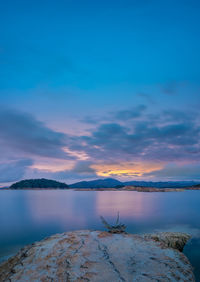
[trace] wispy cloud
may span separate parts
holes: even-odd
[[[165,110],[157,114],[149,114],[146,106],[141,105],[137,107],[110,113],[111,121],[106,122],[106,118],[99,119],[92,128],[88,129],[87,134],[73,135],[65,134],[51,129],[31,115],[17,111],[3,108],[0,113],[0,142],[4,150],[2,162],[2,169],[11,167],[10,171],[14,171],[14,178],[20,177],[25,173],[26,176],[46,176],[63,180],[76,179],[89,179],[94,178],[98,175],[104,176],[109,175],[123,177],[145,177],[164,178],[173,177],[188,178],[196,177],[199,167],[198,165],[200,157],[200,141],[199,114],[172,110]],[[57,170],[38,166],[37,165],[42,158],[48,158],[55,162],[62,161],[62,165],[63,169]],[[29,161],[22,162],[22,158]],[[188,165],[182,167],[180,163]],[[132,166],[131,163],[138,164]],[[4,178],[8,180],[9,176]]]
[[[101,123],[94,128],[90,129],[88,136],[80,136],[73,140],[71,146],[72,150],[83,150],[94,160],[104,160],[104,162],[115,160],[122,160],[124,159],[134,161],[134,160],[175,161],[188,160],[186,161],[199,160],[200,154],[200,142],[199,144],[200,131],[198,123],[199,117],[192,118],[193,114],[189,119],[189,113],[168,110],[168,111],[161,112],[156,115],[145,115],[142,120],[130,120],[130,111],[123,112],[123,124],[116,119],[113,123],[106,122]]]
[[[39,121],[33,116],[27,113],[3,107],[1,107],[0,112],[0,143],[4,148],[4,150],[12,150],[20,153],[18,154],[27,155],[38,156],[54,158],[73,158],[67,154],[63,149],[66,143],[67,136],[60,132],[55,131],[49,128],[43,123]]]
[[[75,181],[79,180],[88,179],[95,179],[97,176],[96,170],[92,167],[92,163],[88,161],[77,161],[71,168],[58,171],[53,171],[45,169],[41,169],[33,168],[29,167],[26,171],[25,177],[32,178],[38,178],[43,177],[55,179],[62,181],[66,181],[68,184]]]
[[[16,181],[20,179],[24,176],[26,171],[33,163],[34,162],[30,159],[22,159],[22,160],[6,162],[4,163],[0,163],[0,182],[4,183],[9,182]]]
[[[182,179],[189,180],[187,179],[196,180],[200,180],[200,162],[193,164],[186,164],[180,165],[182,164],[177,164],[171,163],[173,164],[168,164],[163,168],[149,173],[145,173],[144,176],[145,177],[149,177],[158,178],[162,179],[163,178],[171,180],[177,180]]]
[[[144,105],[140,105],[138,106],[132,108],[132,109],[117,111],[114,115],[114,117],[118,120],[126,121],[129,120],[141,117],[146,109],[147,107]]]

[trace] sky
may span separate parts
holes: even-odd
[[[200,60],[200,38],[199,34],[200,18],[200,3],[196,0],[159,1],[155,0],[114,0],[84,0],[59,0],[37,1],[9,0],[0,2],[0,179],[0,186],[27,178],[49,178],[71,183],[82,180],[110,177],[124,181],[131,180],[167,181],[174,180],[200,180],[200,74],[199,70]]]

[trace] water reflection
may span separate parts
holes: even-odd
[[[200,191],[193,191],[162,193],[141,193],[129,191],[120,192],[108,191],[101,191],[97,192],[93,191],[64,191],[60,190],[36,191],[5,191],[0,191],[0,258],[13,253],[23,246],[55,233],[81,229],[96,229],[103,230],[104,228],[99,218],[101,214],[111,223],[115,221],[118,212],[120,212],[120,220],[127,225],[127,232],[138,233],[161,231],[178,231],[190,233],[194,239],[187,245],[186,250],[187,255],[195,267],[197,275],[200,275],[200,238]]]
[[[51,193],[52,191],[45,193],[42,191],[38,191],[38,193],[26,193],[26,199],[29,213],[33,224],[46,224],[50,223],[55,222],[64,228],[67,228],[68,224],[72,224],[74,223],[81,228],[85,228],[87,226],[85,214],[81,212],[77,205],[78,200],[79,201],[78,197],[76,198],[73,193],[67,193],[63,194],[62,191],[57,191],[57,193]]]
[[[155,204],[155,198],[150,195],[145,195],[144,193],[132,192],[128,191],[124,192],[118,192],[108,191],[104,193],[98,192],[97,195],[96,206],[96,210],[97,214],[100,214],[106,217],[116,217],[116,212],[119,212],[121,217],[124,218],[139,219],[151,217],[155,210],[156,205]]]

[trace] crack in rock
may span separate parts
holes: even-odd
[[[120,272],[116,267],[114,263],[111,261],[108,251],[107,247],[105,245],[101,244],[100,243],[96,238],[95,241],[96,241],[98,245],[98,249],[102,252],[103,252],[104,258],[106,258],[106,259],[112,267],[115,272],[115,274],[116,272],[118,276],[122,282],[126,282],[126,281],[122,276]]]
[[[179,281],[190,282],[195,281],[191,265],[185,255],[179,251],[184,245],[189,236],[181,233],[165,233],[137,235],[131,234],[111,234],[106,232],[85,230],[86,231],[77,231],[55,235],[34,244],[26,247],[5,262],[0,265],[0,282],[39,281],[58,281],[77,282],[90,281],[94,282],[111,281],[116,282],[141,281]]]

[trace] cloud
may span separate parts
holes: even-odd
[[[123,115],[124,121],[123,123],[116,121],[111,123],[107,122],[101,123],[97,127],[90,129],[89,134],[80,136],[73,140],[71,147],[72,150],[83,150],[90,158],[94,162],[102,161],[106,162],[115,161],[134,161],[138,160],[143,161],[147,160],[156,161],[162,161],[167,162],[188,160],[186,161],[199,160],[200,158],[200,138],[199,117],[192,118],[188,119],[188,114],[174,111],[165,111],[156,116],[145,115],[142,119],[138,120],[137,119],[129,120],[129,116]]]
[[[163,93],[167,95],[177,95],[177,92],[176,91],[178,87],[178,83],[174,81],[170,82],[164,85],[162,88]]]
[[[151,94],[148,94],[146,93],[141,92],[137,94],[137,96],[143,99],[148,103],[152,104],[156,104],[156,101],[152,98]]]
[[[172,110],[167,109],[169,110],[163,110],[161,118],[166,122],[175,122],[173,121],[179,122],[183,122],[188,123],[188,121],[189,121],[193,122],[197,116],[197,113],[195,113],[194,109],[191,113],[191,111],[184,112],[180,110]]]
[[[128,120],[137,118],[141,117],[146,109],[146,106],[144,105],[140,105],[138,106],[133,108],[129,110],[124,110],[116,112],[115,115],[114,115],[117,120],[127,121]]]
[[[92,163],[88,161],[80,161],[78,162],[77,162],[71,171],[75,173],[86,174],[96,174],[96,173],[95,169],[91,167]]]
[[[167,164],[164,168],[155,171],[148,173],[146,173],[142,176],[161,178],[167,178],[173,180],[178,180],[183,179],[188,180],[190,179],[195,180],[199,180],[200,178],[200,163],[192,164],[178,165],[174,163]]]
[[[183,163],[198,163],[200,158],[200,139],[199,114],[172,110],[165,110],[156,114],[150,114],[144,105],[134,108],[138,110],[129,109],[110,113],[111,120],[99,120],[93,128],[89,128],[86,134],[74,135],[67,135],[63,133],[55,131],[49,128],[43,123],[37,120],[32,116],[28,114],[3,108],[0,112],[0,145],[1,163],[10,164],[16,163],[15,170],[22,173],[14,173],[14,175],[23,175],[24,171],[26,172],[25,176],[36,177],[46,177],[69,181],[76,180],[96,178],[98,172],[93,168],[105,164],[117,164],[120,169],[122,163],[131,163],[129,162],[160,164],[174,163],[176,166],[165,166],[163,170],[158,170],[153,174],[144,174],[144,177],[174,177],[180,175],[184,171],[184,167],[179,167],[178,164]],[[39,160],[43,158],[47,164],[46,158],[50,158],[66,162],[66,167],[69,167],[69,160],[73,161],[74,165],[71,169],[67,169],[55,172],[48,170],[31,168],[30,165],[25,165],[20,168],[20,159]],[[196,177],[198,172],[198,166],[194,165],[189,165],[185,170],[185,176],[192,177]],[[81,153],[86,160],[80,160]],[[116,169],[116,176],[120,170]]]
[[[80,119],[80,121],[87,124],[99,126],[97,125],[100,124],[108,120],[115,122],[123,122],[132,121],[130,120],[141,118],[144,114],[147,108],[146,105],[140,104],[142,105],[140,105],[127,109],[115,111],[113,111],[100,117],[101,116],[85,116],[84,118]]]
[[[99,120],[100,121],[102,120],[95,117],[87,116],[82,119],[79,120],[84,123],[89,124],[95,125],[98,124]]]
[[[80,180],[85,179],[97,178],[96,170],[91,167],[92,163],[87,161],[78,161],[76,163],[72,169],[68,170],[61,171],[54,173],[54,176],[58,179],[63,180],[61,179],[65,179],[69,181],[80,179]]]
[[[24,175],[28,167],[32,165],[33,163],[34,162],[30,159],[22,159],[24,160],[12,161],[14,162],[1,163],[0,166],[0,182],[9,182],[16,181],[22,178]]]
[[[49,128],[43,123],[34,118],[32,115],[15,110],[7,109],[2,107],[0,110],[0,142],[1,146],[7,151],[12,151],[27,155],[36,156],[48,157],[55,158],[71,158],[63,149],[64,146],[66,146],[66,140],[67,136],[63,133],[57,132]]]
[[[86,179],[94,179],[97,177],[96,170],[92,167],[92,163],[88,161],[79,161],[74,164],[74,166],[70,169],[53,172],[49,170],[30,168],[27,170],[26,177],[31,178],[42,178],[40,177],[50,178],[62,181],[64,181],[69,184],[70,182]]]

